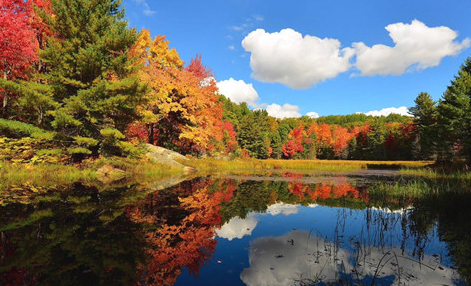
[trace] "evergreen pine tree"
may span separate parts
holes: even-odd
[[[471,58],[468,58],[461,67],[454,79],[448,87],[438,105],[438,127],[440,159],[445,160],[449,160],[458,155],[463,155],[469,161],[471,161],[471,110],[470,106],[471,90]]]
[[[429,94],[425,92],[421,92],[414,101],[416,104],[415,106],[410,108],[409,111],[414,117],[414,123],[417,130],[418,141],[417,144],[417,155],[418,159],[430,159],[434,155],[435,151],[435,147],[438,139],[436,135],[437,114],[437,110],[436,103]]]
[[[48,70],[42,81],[46,85],[41,89],[52,92],[52,96],[58,107],[50,112],[52,127],[56,130],[68,135],[78,135],[90,137],[111,142],[109,136],[119,138],[129,123],[136,119],[136,107],[142,99],[143,86],[139,82],[134,73],[135,66],[133,61],[128,54],[129,49],[136,39],[136,31],[128,30],[120,0],[52,0],[52,15],[43,15],[44,19],[49,25],[55,36],[48,38],[48,44],[40,54],[41,60],[46,63]]]

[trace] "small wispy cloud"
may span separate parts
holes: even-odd
[[[232,26],[228,28],[233,31],[240,32],[244,31],[251,27],[252,25],[248,23],[243,23],[243,24],[236,26]]]
[[[259,25],[260,25],[260,22],[264,21],[264,17],[258,14],[254,14],[251,16],[246,18],[238,25],[228,26],[227,28],[229,31],[228,35],[226,35],[226,40],[227,38],[229,44],[228,49],[232,51],[237,51],[236,46],[239,47],[239,45],[234,44],[234,39],[238,39],[242,36],[246,36],[248,33]],[[248,55],[242,53],[241,57],[244,58]],[[140,1],[145,1],[143,0],[137,0]]]
[[[253,29],[256,25],[257,22],[261,22],[264,21],[264,17],[262,15],[256,14],[250,17],[246,18],[242,23],[238,25],[230,26],[228,29],[232,31],[239,32],[241,32],[243,34],[247,34],[249,30]],[[144,0],[140,0],[142,1]]]
[[[260,15],[256,14],[257,15],[253,15],[253,18],[254,20],[259,22],[264,21],[264,17]]]
[[[149,16],[151,16],[157,13],[157,11],[151,9],[149,5],[146,1],[147,0],[132,0],[136,3],[142,6],[143,7],[143,11],[144,15]]]

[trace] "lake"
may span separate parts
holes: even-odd
[[[71,185],[46,184],[42,186],[25,185],[2,187],[0,203],[0,285],[252,285],[468,285],[471,277],[471,182],[464,180],[452,180],[405,177],[394,171],[380,170],[366,170],[344,174],[282,172],[259,175],[210,176],[188,179],[167,188],[171,183],[122,181],[112,185],[75,183]]]

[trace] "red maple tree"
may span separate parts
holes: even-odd
[[[28,4],[22,0],[0,0],[0,67],[3,72],[3,83],[0,87],[6,87],[7,81],[16,78],[25,76],[27,70],[33,61],[37,60],[38,43],[35,36],[35,30],[32,28],[30,16],[31,11]],[[9,103],[9,92],[3,88],[1,93],[3,98],[3,113],[5,117]]]

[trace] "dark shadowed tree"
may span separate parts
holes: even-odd
[[[436,134],[437,130],[437,110],[436,103],[429,94],[425,92],[421,92],[414,101],[416,105],[408,110],[414,117],[414,124],[416,128],[418,140],[417,149],[417,155],[418,159],[431,159],[435,153],[437,138]]]

